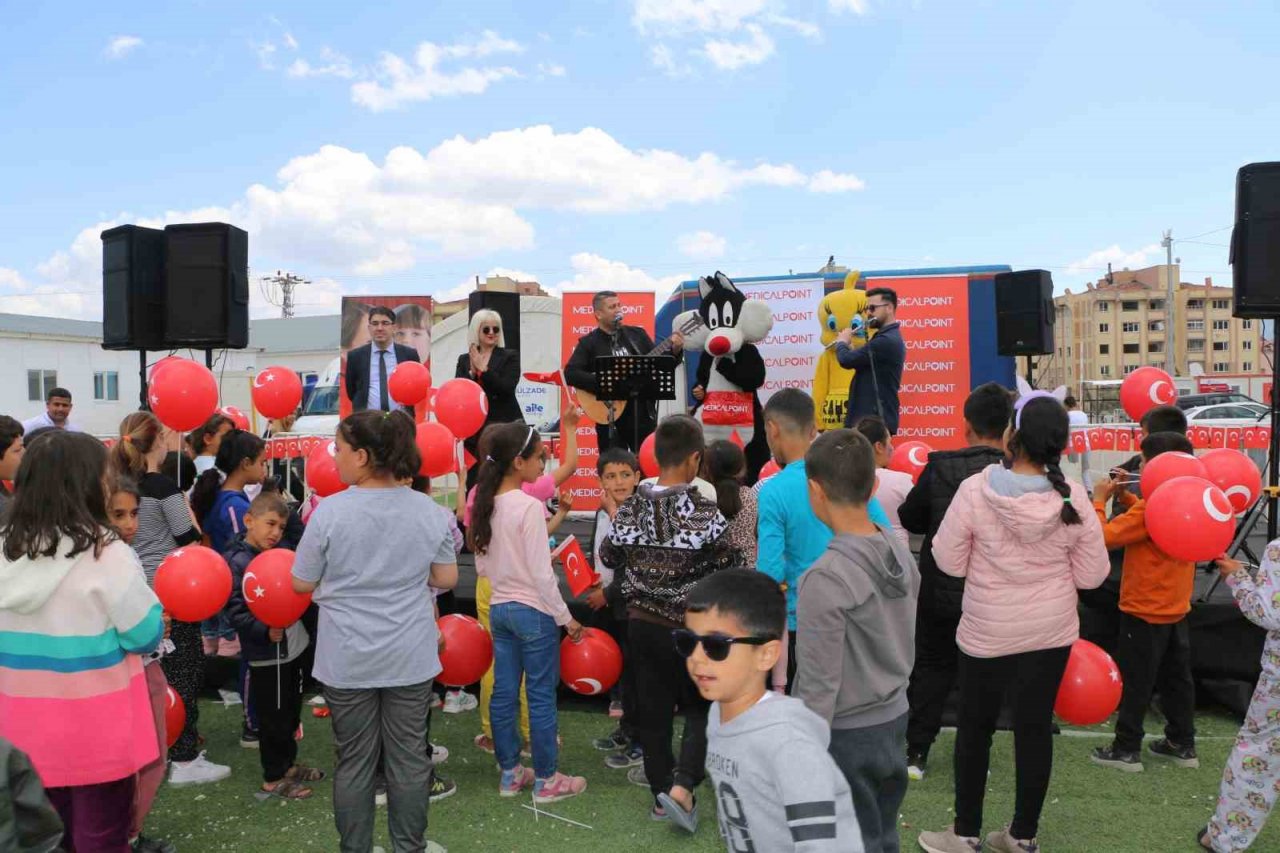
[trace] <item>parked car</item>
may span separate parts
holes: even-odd
[[[1215,426],[1253,425],[1268,419],[1270,414],[1269,408],[1262,404],[1250,401],[1224,404],[1208,405],[1194,408],[1186,412],[1188,423],[1193,424],[1209,421]]]
[[[1184,395],[1180,395],[1176,401],[1176,405],[1186,411],[1197,408],[1215,405],[1241,403],[1251,403],[1255,405],[1264,405],[1243,394],[1232,392],[1205,392]]]

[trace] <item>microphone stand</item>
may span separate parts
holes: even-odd
[[[608,419],[607,430],[610,446],[616,446],[618,439],[616,422],[617,418],[615,407],[611,401],[608,406]],[[611,346],[611,354],[616,354],[622,327],[623,318],[621,312],[615,318],[613,324],[613,330],[610,334]]]

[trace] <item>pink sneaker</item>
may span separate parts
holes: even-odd
[[[238,657],[241,651],[238,637],[230,639],[219,639],[218,643],[217,654],[220,657]]]
[[[206,636],[202,638],[203,654],[206,656],[214,656],[218,653],[219,640],[217,636],[210,637]]]
[[[556,802],[576,796],[584,792],[588,783],[584,777],[570,776],[557,772],[554,776],[548,779],[537,779],[534,788],[533,799],[536,804],[547,804]]]
[[[508,780],[508,773],[502,773],[499,789],[500,797],[514,797],[520,795],[522,791],[534,783],[534,772],[529,768],[518,764],[512,772]]]

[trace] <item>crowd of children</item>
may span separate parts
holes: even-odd
[[[700,423],[684,414],[664,418],[653,436],[659,476],[643,483],[635,455],[616,447],[601,454],[597,468],[602,494],[590,547],[600,580],[575,603],[563,598],[548,542],[573,505],[566,493],[552,514],[546,505],[577,468],[577,412],[566,412],[562,464],[547,474],[548,453],[537,430],[520,422],[488,426],[479,438],[476,483],[455,516],[430,498],[408,416],[366,411],[344,419],[337,430],[335,463],[348,489],[315,504],[305,524],[268,475],[264,440],[214,418],[191,444],[200,477],[181,483],[164,473],[171,437],[149,412],[128,416],[110,453],[88,436],[54,430],[26,443],[20,425],[0,416],[0,476],[17,487],[0,495],[0,736],[28,754],[64,826],[67,849],[173,851],[174,845],[142,834],[159,786],[211,783],[231,774],[200,751],[198,700],[206,654],[216,655],[227,630],[237,638],[245,712],[241,743],[259,749],[263,796],[306,801],[329,773],[296,760],[305,682],[314,676],[332,721],[334,817],[343,851],[371,850],[376,804],[384,795],[394,850],[424,850],[429,804],[457,788],[435,771],[446,753],[428,740],[441,654],[435,597],[456,585],[463,540],[476,557],[477,612],[493,638],[494,661],[477,698],[459,689],[443,698],[447,713],[480,708],[483,729],[475,744],[497,758],[497,795],[548,804],[585,793],[588,779],[562,770],[556,694],[562,633],[579,642],[588,625],[610,633],[623,651],[624,668],[608,704],[616,729],[595,741],[611,767],[649,790],[648,816],[693,834],[700,824],[699,789],[708,779],[727,850],[897,851],[908,779],[924,779],[949,692],[958,684],[954,824],[915,839],[929,853],[1034,853],[1053,769],[1053,704],[1078,630],[1077,599],[1109,579],[1108,549],[1122,550],[1116,655],[1124,684],[1113,742],[1089,755],[1097,765],[1141,772],[1144,715],[1156,691],[1168,725],[1147,752],[1181,767],[1198,768],[1188,623],[1195,566],[1162,553],[1147,534],[1144,500],[1129,477],[1164,452],[1191,452],[1181,411],[1161,406],[1144,417],[1140,456],[1090,487],[1068,481],[1059,465],[1070,439],[1068,410],[1048,394],[1020,398],[990,383],[973,390],[964,406],[966,449],[933,452],[915,484],[887,469],[894,438],[879,417],[817,435],[812,399],[794,388],[775,392],[764,409],[765,436],[780,473],[749,487],[744,452],[730,441],[705,443]],[[1223,776],[1217,811],[1198,839],[1221,853],[1248,848],[1280,794],[1280,543],[1270,545],[1260,568],[1224,558],[1217,563],[1246,617],[1269,631],[1261,680]],[[232,595],[210,630],[168,618],[151,589],[159,562],[180,546],[200,541],[223,554],[232,572]],[[293,586],[313,595],[313,608],[292,626],[272,628],[254,617],[240,586],[252,560],[275,548],[294,549]],[[983,835],[992,736],[1005,701],[1013,713],[1015,806],[1010,822]],[[186,725],[169,749],[163,706],[170,686],[186,704]],[[906,534],[924,535],[918,568]]]

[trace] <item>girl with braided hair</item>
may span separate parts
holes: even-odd
[[[1038,825],[1052,770],[1052,709],[1072,644],[1078,639],[1077,590],[1099,587],[1110,568],[1099,519],[1091,511],[1084,485],[1066,481],[1059,464],[1070,434],[1067,411],[1055,397],[1046,394],[1021,401],[1006,439],[1012,463],[991,465],[962,483],[931,545],[939,570],[967,581],[958,632],[960,701],[955,760],[955,825],[945,831],[921,833],[920,846],[932,853],[962,853],[984,849],[981,833],[991,739],[1005,694],[1011,695],[1014,708],[1016,803],[1012,824],[985,837],[985,849],[1007,852],[1036,850]]]

